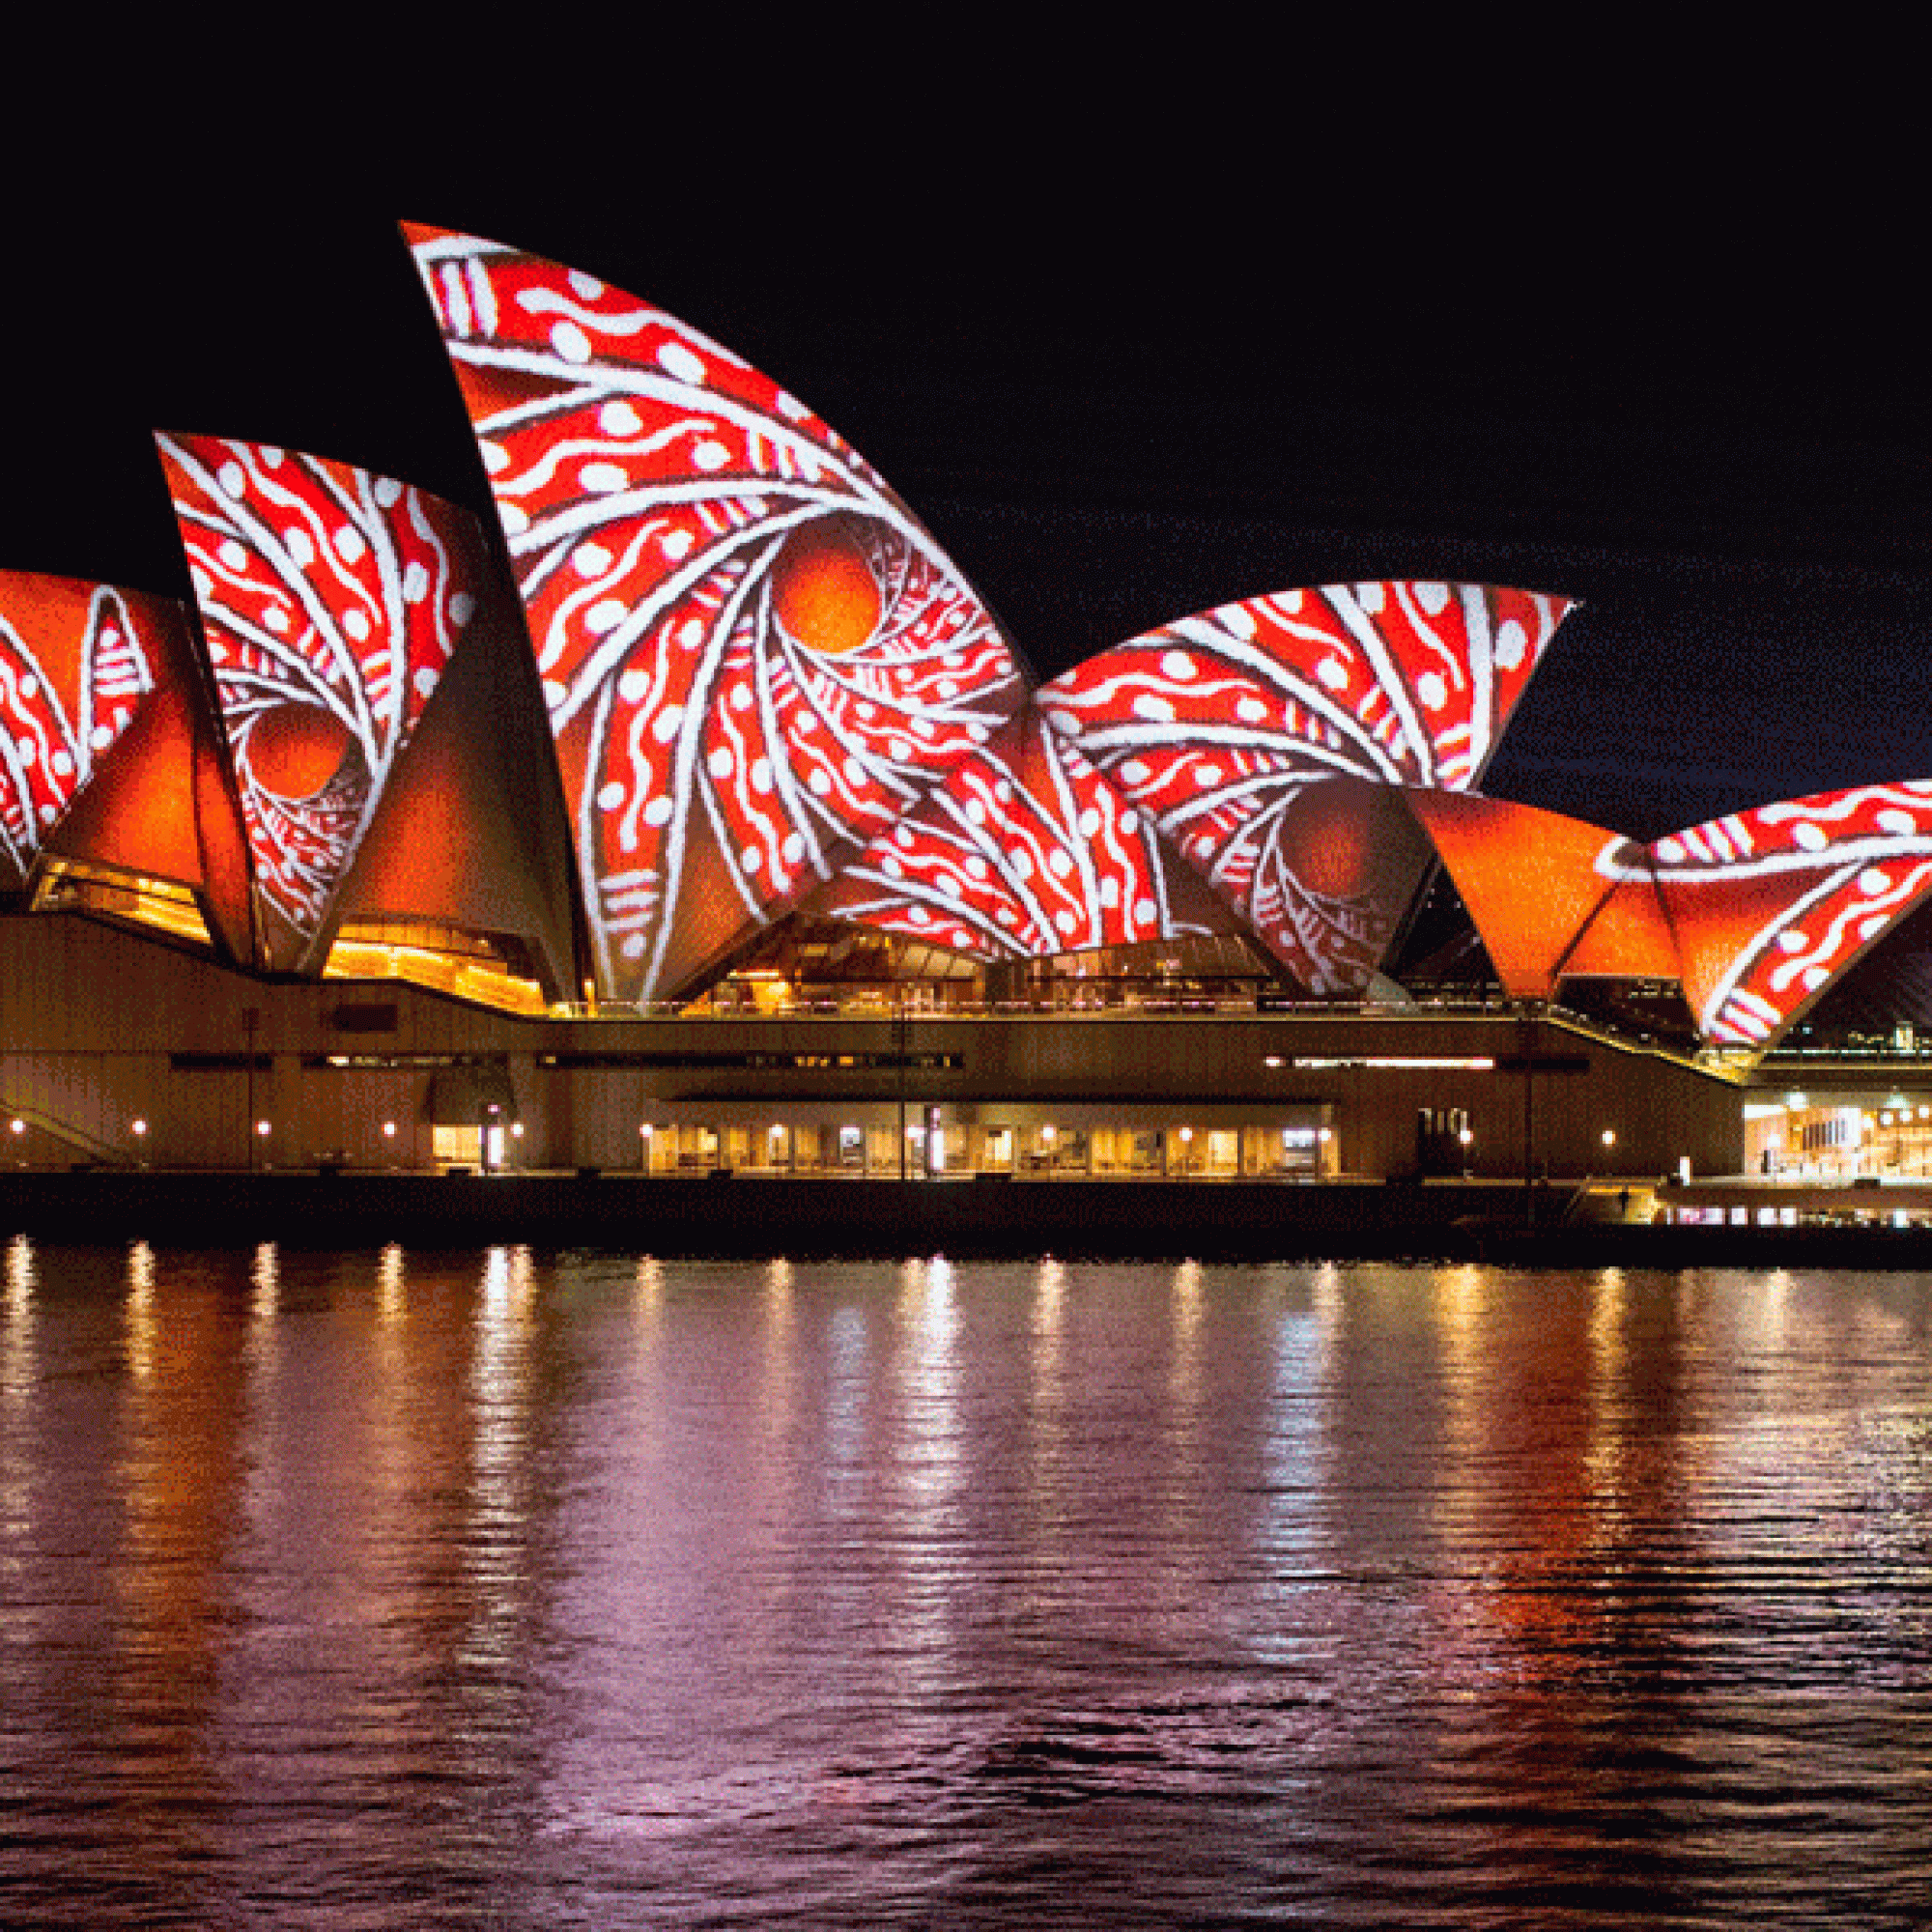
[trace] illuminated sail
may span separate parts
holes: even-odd
[[[1169,838],[1313,992],[1359,991],[1376,969],[1428,864],[1428,847],[1387,787],[1467,788],[1475,783],[1568,606],[1564,600],[1504,587],[1396,581],[1294,590],[1209,611],[1149,634],[1079,665],[1039,693],[1043,712]]]
[[[281,971],[318,966],[332,900],[383,794],[384,784],[479,600],[477,532],[467,513],[402,483],[346,465],[270,446],[202,438],[157,438],[189,563],[252,860],[263,963]]]
[[[27,573],[0,572],[0,886],[17,889],[41,848],[102,756],[128,725],[141,697],[153,687],[152,639],[171,620],[173,606],[106,584]]]
[[[990,614],[915,517],[830,427],[740,358],[661,311],[586,274],[471,237],[416,227],[407,230],[472,418],[528,616],[573,821],[600,981],[607,997],[647,999],[672,993],[752,930],[791,907],[906,813],[951,765],[985,744],[1024,696],[1020,667]]]
[[[1727,815],[1660,839],[1648,850],[1649,864],[1675,938],[1684,991],[1704,1036],[1721,1043],[1765,1047],[1867,948],[1932,892],[1932,779],[1833,790]]]
[[[1150,820],[1112,789],[1077,751],[1030,710],[957,764],[923,801],[847,867],[813,907],[982,958],[1032,958],[1225,928],[1226,915],[1206,923],[1199,919],[1200,887],[1168,858]]]

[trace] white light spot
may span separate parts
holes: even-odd
[[[543,690],[548,707],[554,711],[566,701],[568,695],[567,687],[558,679],[546,679],[543,683]]]
[[[646,824],[653,827],[662,827],[672,815],[672,801],[667,796],[661,795],[651,799],[644,807],[642,815]]]
[[[448,608],[450,619],[458,628],[467,625],[474,614],[476,605],[474,597],[468,592],[458,591],[451,596]]]
[[[488,439],[479,439],[479,448],[486,470],[492,476],[499,474],[511,467],[512,458],[508,450],[496,440]]]
[[[1236,705],[1236,714],[1241,723],[1258,725],[1264,724],[1268,717],[1267,707],[1264,701],[1252,696],[1244,696]]]
[[[1216,614],[1222,628],[1232,635],[1245,640],[1252,640],[1259,631],[1256,616],[1244,604],[1231,604],[1221,608]]]
[[[1135,697],[1132,708],[1134,715],[1145,722],[1166,724],[1174,723],[1177,709],[1170,700],[1153,694],[1142,693]]]
[[[571,270],[568,273],[568,282],[573,292],[582,299],[593,300],[601,297],[604,292],[604,285],[599,279],[585,271]]]
[[[982,883],[989,875],[989,867],[985,859],[976,854],[968,857],[965,863],[965,871],[970,878]]]
[[[1205,790],[1213,788],[1221,783],[1223,775],[1220,768],[1212,763],[1204,761],[1196,767],[1194,776],[1197,788]]]
[[[1077,823],[1078,832],[1083,838],[1092,839],[1098,836],[1102,828],[1102,816],[1098,810],[1091,807],[1080,814]]]
[[[1420,582],[1413,586],[1416,600],[1425,614],[1433,617],[1440,614],[1449,603],[1449,589],[1447,584],[1439,582]]]
[[[637,434],[642,429],[642,421],[637,411],[630,403],[620,400],[607,403],[600,409],[598,418],[600,428],[604,434],[616,438],[626,438]]]
[[[677,631],[677,642],[685,650],[696,650],[702,645],[705,636],[705,626],[700,619],[693,618],[686,621]]]
[[[621,702],[634,706],[643,701],[650,692],[650,678],[644,670],[632,667],[620,673],[617,683],[617,695]]]
[[[694,468],[702,472],[713,473],[725,468],[730,463],[730,453],[725,445],[714,440],[708,439],[695,445],[692,451],[692,461]]]
[[[773,788],[773,773],[770,761],[765,758],[757,758],[753,764],[751,771],[751,783],[754,792],[761,795],[769,794]]]
[[[529,517],[521,505],[498,500],[497,515],[506,534],[513,536],[526,532],[529,526]]]
[[[265,628],[278,635],[287,634],[292,620],[286,606],[276,603],[269,606],[264,610],[262,620]]]
[[[1912,813],[1898,809],[1889,809],[1878,813],[1877,823],[1881,830],[1895,837],[1908,837],[1917,830],[1918,822]]]
[[[844,778],[848,785],[856,789],[864,788],[867,781],[867,770],[863,763],[854,755],[845,759],[842,769]]]
[[[438,680],[438,675],[435,669],[427,667],[417,668],[412,681],[418,698],[427,699],[436,687]]]
[[[430,583],[429,572],[419,560],[412,560],[405,570],[402,587],[405,602],[412,605],[421,604],[428,592]]]
[[[761,869],[762,862],[762,854],[756,846],[748,845],[742,849],[740,857],[740,867],[747,873],[755,873]]]
[[[652,734],[660,744],[668,744],[675,737],[683,723],[684,711],[682,704],[670,703],[662,707],[653,720],[651,726]]]
[[[1875,896],[1888,891],[1891,883],[1888,874],[1881,867],[1871,867],[1861,871],[1857,882],[1861,893],[1867,896]]]
[[[1157,918],[1157,909],[1155,903],[1150,899],[1143,898],[1136,901],[1133,910],[1133,918],[1138,926],[1151,926]]]
[[[935,687],[936,694],[943,701],[950,701],[958,696],[959,687],[955,680],[946,678],[938,681]]]
[[[776,408],[790,420],[803,422],[811,415],[808,407],[787,391],[780,391],[775,398]]]
[[[1055,916],[1054,923],[1063,936],[1071,937],[1077,929],[1079,923],[1072,911],[1063,910]]]
[[[634,932],[626,935],[620,943],[619,951],[623,957],[634,960],[641,957],[645,950],[645,941],[641,934]]]
[[[1831,976],[1828,970],[1821,966],[1813,966],[1805,970],[1802,977],[1804,985],[1807,991],[1814,990],[1824,985],[1829,980]]]
[[[889,740],[889,754],[895,761],[902,763],[910,761],[914,755],[914,749],[910,741],[902,736],[895,735]]]
[[[1528,638],[1520,622],[1511,618],[1501,626],[1497,634],[1493,654],[1494,662],[1503,669],[1513,671],[1520,667],[1528,653]]]
[[[342,620],[343,629],[351,639],[358,642],[366,641],[372,631],[372,623],[368,612],[359,607],[353,607],[344,612]]]
[[[675,562],[680,560],[693,549],[694,535],[687,529],[675,529],[666,533],[660,540],[660,552],[668,561]]]
[[[231,461],[222,467],[218,473],[218,481],[221,489],[230,498],[239,500],[244,497],[246,490],[246,474],[240,462]]]
[[[976,827],[983,827],[987,821],[987,812],[983,801],[976,797],[968,800],[965,810],[968,821]]]
[[[1124,836],[1131,837],[1137,832],[1140,822],[1138,812],[1130,809],[1122,811],[1120,820],[1120,831]]]
[[[1371,615],[1378,615],[1383,611],[1385,602],[1385,586],[1379,582],[1357,583],[1356,588],[1357,601],[1364,611]]]
[[[379,477],[374,480],[373,495],[379,507],[391,510],[401,499],[405,486],[395,478]]]
[[[249,563],[248,552],[241,542],[231,538],[221,544],[217,553],[219,560],[226,569],[238,573],[245,573]]]
[[[723,780],[729,778],[734,771],[736,762],[733,753],[728,747],[714,747],[708,756],[707,769],[714,779]]]
[[[599,577],[609,570],[613,559],[611,552],[603,546],[595,543],[586,543],[576,547],[571,558],[572,566],[581,577],[591,579]]]
[[[1790,955],[1804,952],[1808,944],[1805,934],[1799,928],[1786,928],[1777,935],[1776,943],[1781,951]]]
[[[786,835],[781,847],[782,857],[786,864],[795,866],[802,860],[805,848],[805,842],[802,835],[795,831]]]
[[[1446,684],[1440,673],[1431,670],[1425,672],[1417,679],[1416,686],[1417,695],[1425,707],[1430,710],[1439,710],[1447,700],[1449,695]]]
[[[581,467],[578,472],[578,482],[583,491],[592,495],[612,495],[620,493],[627,488],[629,480],[627,473],[619,464],[606,462],[590,462]]]
[[[57,749],[52,753],[49,763],[55,776],[65,778],[71,775],[73,767],[71,755],[64,749]]]
[[[1137,787],[1147,784],[1151,777],[1151,769],[1144,762],[1137,760],[1128,760],[1120,767],[1120,777],[1124,783]]]
[[[614,810],[623,804],[626,796],[626,788],[620,781],[611,780],[602,785],[596,795],[596,803],[599,810],[607,812]]]
[[[338,527],[333,536],[333,546],[339,557],[346,563],[353,565],[359,561],[365,554],[367,547],[363,534],[352,525],[345,525]]]
[[[1048,857],[1048,868],[1056,877],[1065,879],[1073,869],[1073,861],[1064,848],[1056,846]]]
[[[821,767],[813,767],[809,775],[808,781],[809,787],[814,795],[822,798],[830,795],[834,788],[834,782],[830,774]]]
[[[90,744],[95,751],[103,751],[113,742],[114,732],[108,725],[96,725],[90,735]]]
[[[894,880],[901,880],[904,876],[904,867],[902,862],[895,856],[889,852],[881,857],[879,868],[885,876]]]
[[[1194,660],[1188,653],[1179,650],[1171,650],[1164,653],[1160,661],[1160,668],[1163,675],[1176,682],[1188,682],[1197,675],[1197,667]]]
[[[1350,681],[1349,668],[1343,660],[1331,656],[1323,659],[1317,668],[1318,679],[1327,690],[1338,693],[1346,689]]]
[[[668,340],[660,346],[656,355],[660,367],[678,381],[693,384],[704,384],[707,375],[706,365],[700,357],[685,345]]]
[[[1658,842],[1657,853],[1665,863],[1675,865],[1683,862],[1686,850],[1676,838],[1667,838]]]
[[[601,600],[590,606],[583,615],[583,627],[593,636],[602,637],[616,629],[623,621],[627,613],[627,606],[621,599],[611,598]]]
[[[552,349],[563,360],[579,364],[588,363],[592,356],[591,345],[583,330],[574,322],[562,320],[553,326],[549,338]]]
[[[1099,895],[1102,909],[1113,910],[1118,907],[1121,896],[1120,879],[1110,873],[1101,881]]]
[[[1829,834],[1825,829],[1810,821],[1802,821],[1793,830],[1794,842],[1805,850],[1814,852],[1824,850],[1831,842]]]

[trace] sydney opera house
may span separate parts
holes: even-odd
[[[495,496],[496,528],[403,482],[290,449],[173,433],[156,438],[193,587],[193,609],[111,584],[0,573],[0,1112],[16,1162],[963,1175],[1329,1176],[1846,1171],[1932,1155],[1932,1114],[1885,1085],[1792,1074],[1791,1043],[1858,963],[1932,894],[1932,779],[1770,803],[1648,843],[1483,792],[1484,774],[1568,607],[1539,590],[1417,580],[1304,587],[1181,616],[1043,683],[913,513],[830,426],[741,358],[635,297],[538,257],[453,232],[408,230]]]

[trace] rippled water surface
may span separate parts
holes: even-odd
[[[1359,1925],[1932,1921],[1932,1289],[1913,1276],[1533,1274],[1473,1267],[675,1264],[603,1255],[120,1252],[13,1244],[0,1307],[0,1923],[378,1927]]]

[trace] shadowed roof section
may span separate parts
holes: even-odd
[[[607,999],[646,1000],[675,996],[900,819],[953,763],[986,743],[1024,699],[1024,671],[994,619],[926,530],[867,463],[809,409],[736,355],[663,311],[578,270],[470,236],[406,227],[474,426],[529,622],[573,826],[598,980]]]

